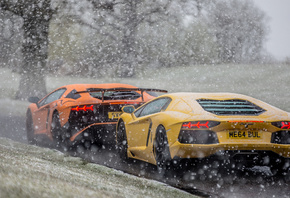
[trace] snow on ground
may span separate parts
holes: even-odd
[[[104,197],[185,197],[194,197],[194,196],[171,187],[162,183],[130,175],[117,170],[86,162],[80,158],[68,156],[58,151],[20,143],[0,137],[0,197],[14,197],[18,198],[29,197]]]

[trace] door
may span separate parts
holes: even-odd
[[[47,131],[49,123],[49,118],[51,114],[51,110],[54,106],[54,102],[60,98],[66,90],[67,89],[62,88],[62,89],[57,90],[47,96],[38,103],[38,107],[40,107],[33,113],[34,115],[34,122],[35,134],[38,134],[47,133]]]
[[[153,123],[154,118],[153,117],[158,113],[166,108],[171,100],[170,98],[166,97],[162,98],[160,98],[153,101],[144,106],[142,107],[144,108],[139,109],[134,113],[136,117],[137,118],[128,124],[128,141],[130,146],[135,147],[148,146],[148,141],[151,134],[151,127]]]

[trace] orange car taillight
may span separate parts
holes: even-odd
[[[190,122],[186,122],[182,124],[182,128],[185,129],[208,129],[216,126],[220,124],[220,122],[216,121],[194,121]]]
[[[88,105],[85,105],[81,106],[77,106],[72,108],[71,110],[74,111],[78,111],[76,112],[82,111],[86,111],[84,112],[89,111],[93,111],[94,109],[93,110],[93,105],[90,105],[86,106]]]
[[[273,125],[281,129],[290,129],[290,121],[281,121],[279,122],[272,122],[272,126]]]

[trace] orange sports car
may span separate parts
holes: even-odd
[[[117,120],[121,113],[121,108],[125,105],[131,104],[137,107],[146,102],[156,97],[156,92],[167,92],[166,90],[137,88],[137,87],[125,84],[116,84],[78,84],[62,86],[41,99],[37,97],[31,97],[27,100],[32,103],[28,106],[26,122],[27,138],[29,143],[32,144],[47,142],[51,145],[62,148],[66,148],[81,144],[88,148],[93,144],[107,144],[114,143]]]

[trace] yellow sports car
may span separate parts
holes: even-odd
[[[135,110],[134,106],[126,106],[122,108],[123,113],[118,120],[116,141],[119,154],[122,159],[131,158],[145,161],[156,165],[160,167],[164,167],[170,162],[182,159],[203,159],[210,158],[226,161],[233,161],[252,166],[257,165],[265,165],[270,167],[272,172],[281,173],[289,168],[290,154],[290,114],[259,100],[244,95],[228,93],[175,93],[160,96],[146,103]]]

